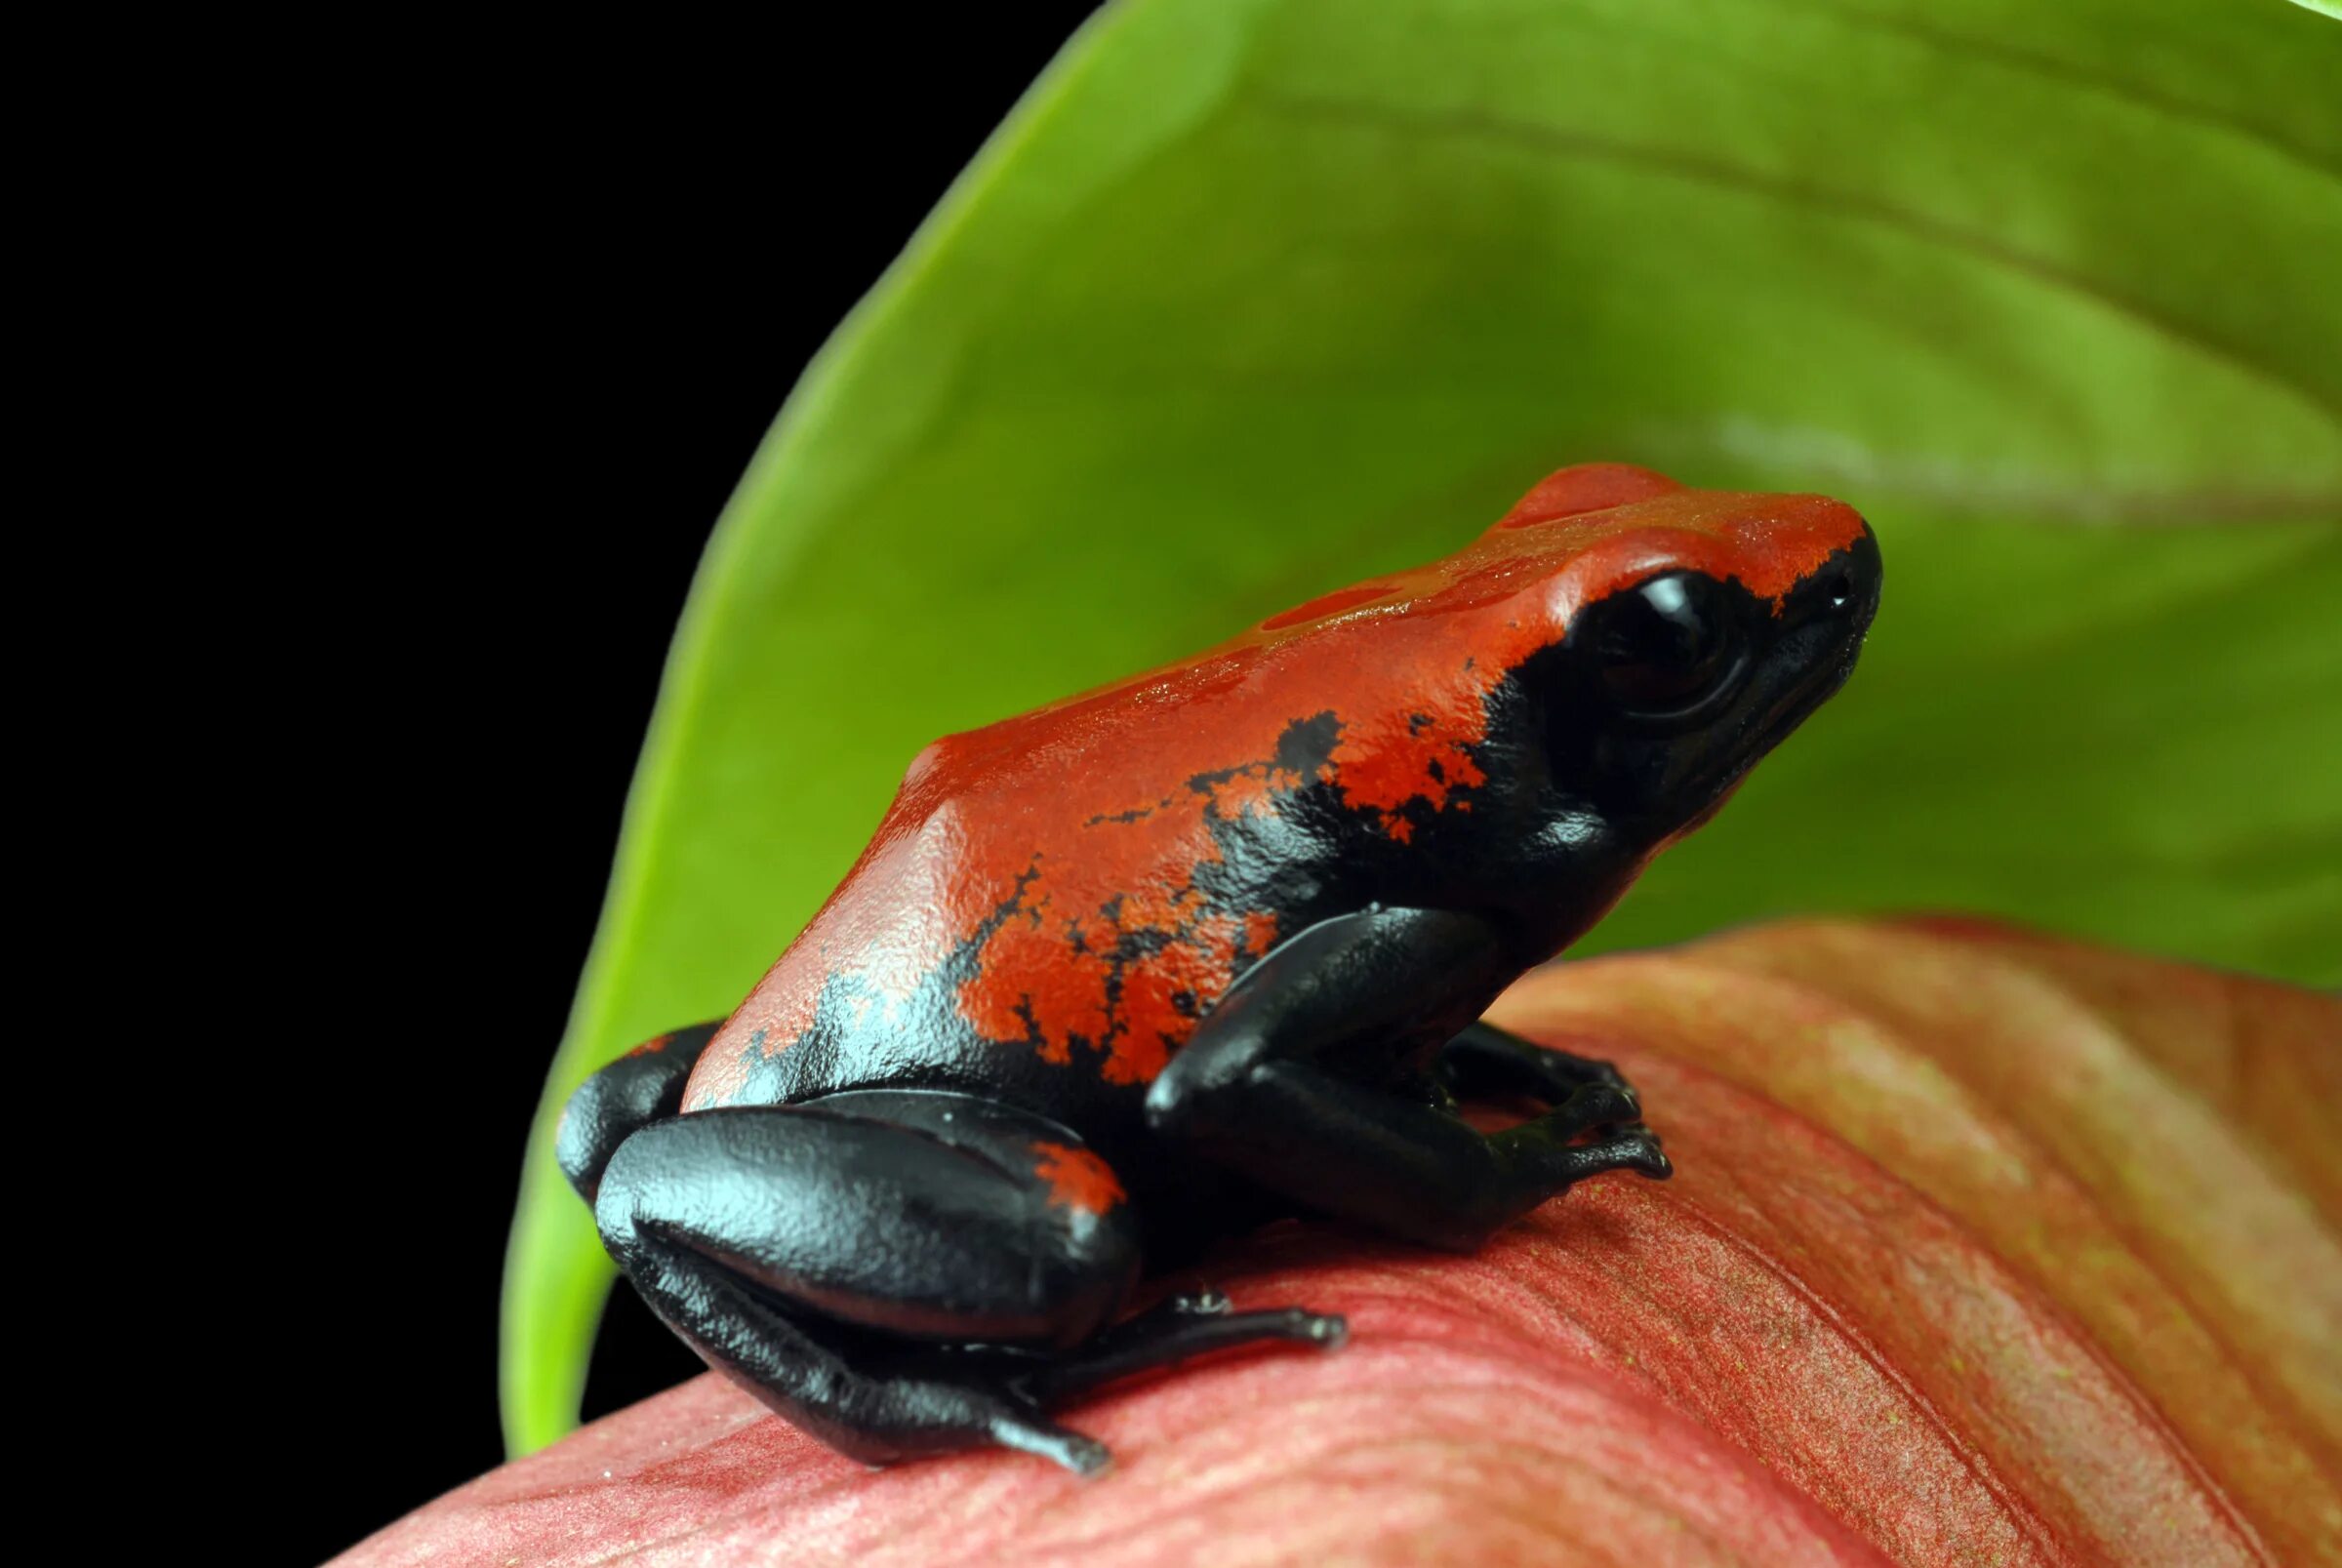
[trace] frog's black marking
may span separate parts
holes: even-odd
[[[1311,779],[1329,758],[1340,738],[1342,726],[1336,713],[1330,710],[1291,721],[1279,736],[1271,758],[1191,775],[1185,783],[1190,790],[1211,797],[1215,786],[1245,777],[1267,779],[1281,771]],[[1209,814],[1226,821],[1214,802]]]
[[[1110,824],[1127,824],[1139,822],[1169,806],[1171,802],[1169,796],[1151,805],[1133,808],[1122,812],[1098,815],[1085,820],[1085,825],[1096,826]]]

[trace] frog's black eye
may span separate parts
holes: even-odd
[[[1619,709],[1659,718],[1694,707],[1733,676],[1739,663],[1734,620],[1718,583],[1701,573],[1677,572],[1651,578],[1601,605],[1601,622],[1591,651],[1602,689]]]

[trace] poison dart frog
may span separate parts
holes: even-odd
[[[1433,1248],[1465,1250],[1574,1183],[1613,1170],[1665,1179],[1672,1169],[1630,1086],[1608,1064],[1536,1046],[1476,1021],[1502,988],[1593,926],[1656,853],[1711,817],[1751,767],[1847,679],[1878,600],[1880,554],[1862,516],[1829,498],[1699,491],[1632,465],[1589,464],[1555,472],[1472,543],[1447,558],[1321,596],[1191,658],[927,746],[841,886],[729,1018],[655,1038],[593,1075],[567,1104],[557,1153],[619,1265],[661,1318],[705,1359],[793,1424],[866,1463],[995,1443],[1093,1473],[1110,1454],[1049,1412],[1101,1383],[1255,1341],[1338,1347],[1344,1319],[1296,1308],[1235,1312],[1211,1291],[1120,1317],[1142,1271],[1277,1216],[1325,1216]],[[1458,1113],[1458,1097],[1521,1096],[1543,1109],[1515,1127],[1484,1134]]]

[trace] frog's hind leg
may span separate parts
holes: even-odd
[[[972,1096],[921,1091],[856,1091],[791,1106],[726,1106],[657,1121],[625,1140],[604,1174],[595,1213],[607,1245],[654,1310],[707,1361],[789,1420],[844,1452],[871,1463],[991,1443],[1031,1451],[1084,1473],[1108,1463],[1104,1447],[1048,1420],[1044,1405],[1112,1375],[1181,1355],[1132,1360],[1122,1340],[1100,1334],[1125,1300],[1140,1266],[1138,1228],[1113,1172],[1062,1126]],[[1093,1343],[1123,1357],[1085,1379],[1070,1370]],[[1243,1339],[1278,1335],[1278,1326],[1246,1323]]]

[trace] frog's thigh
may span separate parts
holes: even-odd
[[[596,1214],[612,1252],[664,1316],[715,1361],[728,1335],[749,1327],[708,1304],[706,1285],[742,1281],[820,1317],[915,1339],[1066,1347],[1086,1340],[1117,1311],[1138,1271],[1137,1228],[1112,1172],[1062,1126],[975,1097],[924,1091],[855,1091],[793,1106],[722,1107],[658,1121],[627,1138],[609,1164]]]

